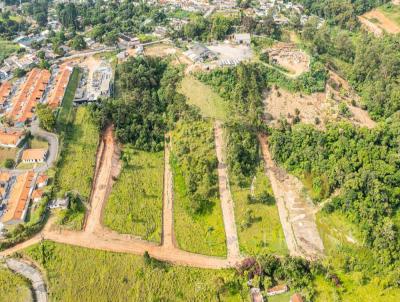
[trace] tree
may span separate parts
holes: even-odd
[[[73,38],[71,46],[75,50],[82,50],[86,48],[87,47],[86,43],[84,39],[81,35],[77,35]]]
[[[4,162],[4,167],[8,169],[12,169],[14,167],[15,163],[16,162],[12,159],[6,159]]]
[[[38,104],[37,109],[37,113],[40,123],[40,127],[48,131],[52,131],[54,129],[56,122],[55,116],[52,110],[48,105],[49,104]]]

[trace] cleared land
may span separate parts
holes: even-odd
[[[381,12],[391,20],[397,24],[399,27],[400,25],[400,2],[396,5],[392,3],[387,4],[378,8],[379,11]]]
[[[146,263],[143,257],[123,254],[99,251],[89,249],[54,243],[46,241],[43,246],[46,253],[42,253],[41,245],[30,246],[24,253],[43,266],[49,281],[50,301],[217,301],[216,295],[218,278],[227,279],[233,272],[228,270],[208,270],[169,265],[155,260]],[[231,294],[227,291],[223,291],[220,298],[224,301],[237,301],[241,298],[235,293]]]
[[[0,166],[3,167],[4,167],[5,161],[6,159],[10,159],[15,160],[18,150],[17,148],[14,148],[0,147]]]
[[[11,301],[20,302],[33,301],[29,282],[22,277],[16,274],[5,268],[0,265],[0,301]]]
[[[104,225],[120,233],[137,235],[146,240],[161,242],[162,204],[163,172],[163,152],[153,153],[135,150],[126,145],[123,154],[123,169],[117,180],[113,186],[110,196],[106,204],[104,214]]]
[[[276,44],[272,47],[266,50],[268,54],[270,63],[277,64],[290,72],[292,75],[297,76],[305,72],[309,71],[310,59],[308,55],[304,51],[297,49],[296,45],[291,43],[285,43],[281,42]]]
[[[188,75],[183,78],[181,85],[180,92],[186,96],[188,103],[195,106],[200,109],[202,116],[222,120],[226,120],[227,108],[226,102],[207,85],[204,84],[190,75]]]
[[[370,31],[376,35],[379,36],[386,32],[390,34],[395,34],[400,33],[400,25],[395,21],[398,17],[397,13],[391,10],[385,9],[387,10],[375,9],[370,11],[359,17],[360,22],[366,27],[366,29]]]
[[[242,252],[249,255],[253,255],[269,253],[281,255],[287,255],[288,251],[279,216],[278,210],[274,200],[271,185],[264,169],[263,164],[261,164],[254,178],[248,181],[250,186],[240,187],[235,176],[231,177],[231,190],[235,206],[235,213],[239,239],[240,248]],[[258,196],[265,192],[272,197],[269,203],[249,203],[248,196]],[[244,228],[243,223],[246,219],[247,212],[250,211],[254,214],[254,218],[250,226]]]

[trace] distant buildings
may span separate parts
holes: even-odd
[[[251,37],[249,33],[237,33],[233,35],[233,40],[238,44],[250,45],[251,43]]]
[[[206,60],[207,59],[215,58],[216,55],[209,49],[205,46],[204,45],[199,43],[195,43],[192,47],[188,48],[190,49],[184,53],[188,58],[194,62],[202,62]]]
[[[288,286],[284,284],[280,284],[282,285],[278,285],[271,288],[267,289],[267,296],[272,296],[284,293],[288,291]]]

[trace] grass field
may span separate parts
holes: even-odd
[[[5,161],[6,159],[10,159],[15,160],[16,158],[17,153],[19,149],[18,148],[14,148],[0,147],[0,166],[3,167],[4,167]]]
[[[393,5],[392,3],[388,3],[378,8],[379,12],[380,11],[386,16],[394,22],[400,26],[400,5]]]
[[[226,120],[227,106],[226,102],[208,86],[193,77],[188,75],[189,76],[184,77],[181,84],[180,92],[186,96],[188,103],[195,106],[199,108],[203,116],[221,120]]]
[[[209,255],[222,256],[226,256],[226,242],[220,201],[218,197],[217,176],[216,166],[217,162],[214,140],[213,129],[211,123],[200,121],[180,123],[177,128],[172,134],[172,150],[171,163],[174,180],[174,222],[176,239],[180,248],[187,251]],[[199,186],[200,190],[195,191],[195,194],[201,194],[202,200],[206,199],[207,201],[201,213],[193,213],[193,209],[200,201],[193,201],[193,195],[192,197],[188,185]]]
[[[31,292],[29,286],[29,282],[22,277],[3,267],[0,262],[0,301],[5,301],[22,302],[31,301]]]
[[[77,192],[87,201],[90,194],[95,165],[97,147],[99,139],[99,135],[97,127],[91,119],[88,107],[79,107],[76,111],[76,115],[73,124],[68,128],[64,138],[64,145],[61,156],[58,163],[58,170],[55,183],[57,191],[57,195],[60,197],[64,196],[67,192],[72,191]],[[83,221],[84,213],[80,212],[70,219],[66,226],[73,229],[80,229]]]
[[[124,165],[122,171],[113,187],[105,208],[104,217],[104,224],[108,227],[120,233],[127,233],[137,235],[146,240],[160,242],[162,229],[162,203],[163,181],[163,152],[153,153],[134,150],[130,146],[125,146],[123,153]]]
[[[269,180],[264,171],[263,165],[260,163],[256,176],[252,181],[253,189],[253,193],[250,185],[242,188],[238,185],[234,176],[230,177],[231,194],[235,204],[235,213],[240,246],[241,252],[250,255],[254,255],[266,253],[271,253],[281,255],[287,255],[288,251],[279,216],[277,206],[273,200],[267,204],[258,203],[248,204],[248,195],[252,195],[257,196],[266,191],[270,196],[274,196],[272,190]],[[254,214],[254,220],[249,227],[244,227],[243,223],[249,210]]]
[[[49,283],[49,301],[82,301],[159,301],[217,301],[216,289],[217,279],[221,278],[226,282],[231,279],[233,271],[223,270],[209,270],[169,265],[159,262],[146,263],[143,257],[131,255],[106,252],[59,244],[46,241],[44,245],[44,254],[39,245],[28,248],[25,253],[44,267]],[[242,301],[237,294],[226,291],[221,294],[221,301]]]
[[[2,40],[0,37],[0,62],[7,58],[9,56],[13,53],[19,49],[19,46],[16,44],[6,40]]]

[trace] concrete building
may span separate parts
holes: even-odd
[[[215,58],[216,56],[212,51],[202,44],[198,43],[195,43],[189,50],[184,53],[188,58],[194,62],[202,62],[208,59]]]
[[[251,43],[251,37],[249,33],[238,33],[234,34],[233,38],[235,42],[235,43],[239,44],[250,45]]]

